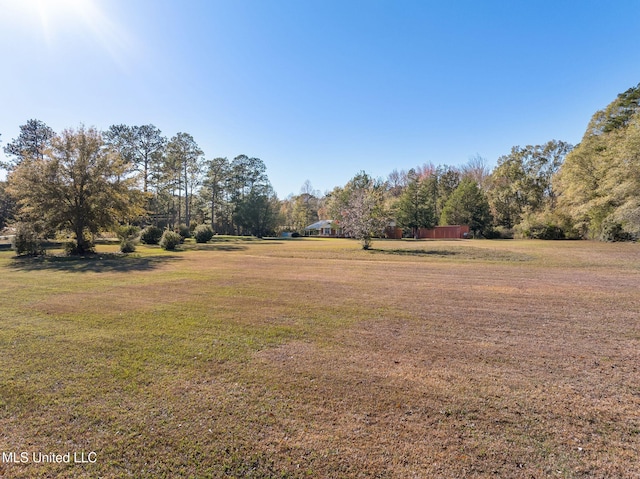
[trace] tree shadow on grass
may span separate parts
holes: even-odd
[[[50,270],[73,273],[108,273],[119,272],[123,273],[135,271],[151,271],[164,264],[181,259],[177,256],[171,255],[144,257],[133,255],[126,255],[108,253],[83,256],[51,256],[29,257],[17,257],[8,265],[11,269],[23,271],[33,271]]]
[[[442,258],[449,257],[458,257],[455,259],[468,260],[495,261],[504,262],[522,262],[534,260],[532,256],[516,252],[502,251],[480,248],[466,247],[458,250],[452,249],[372,249],[371,252],[392,255],[396,255],[420,257],[438,257]]]
[[[218,239],[214,238],[207,243],[208,245],[215,244],[238,244],[265,245],[282,244],[283,242],[278,238],[266,237],[260,238],[250,237],[252,238],[226,239]]]
[[[394,255],[417,256],[451,256],[458,255],[461,253],[456,251],[448,250],[440,250],[432,249],[434,250],[416,249],[372,249],[371,251],[378,253]]]
[[[248,243],[252,246],[259,245],[267,245],[282,244],[282,242],[270,240],[245,240],[247,241],[240,240],[240,242],[224,240],[220,241],[212,240],[206,243],[192,243],[184,244],[179,247],[183,250],[214,251],[239,251],[248,249]]]
[[[186,245],[182,245],[181,248],[185,250],[206,251],[239,251],[248,249],[247,246],[234,244],[224,243],[216,243],[212,244],[208,243],[195,243],[197,244]]]

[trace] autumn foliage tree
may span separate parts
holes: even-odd
[[[384,207],[384,186],[378,183],[365,173],[361,172],[348,182],[345,188],[334,192],[332,211],[337,213],[340,225],[347,235],[360,241],[364,250],[370,249],[374,237],[381,236],[389,223],[389,217]]]
[[[542,145],[528,145],[524,147],[514,146],[509,155],[504,155],[498,159],[498,163],[490,178],[488,195],[496,225],[512,228],[522,222],[527,215],[540,215],[555,209],[558,193],[556,186],[552,180],[561,167],[567,154],[572,150],[573,146],[563,141],[552,140]]]
[[[612,240],[640,238],[640,84],[622,93],[604,109],[594,114],[580,143],[568,156],[557,176],[557,181],[560,186],[559,206],[564,213],[568,214],[583,237]]]

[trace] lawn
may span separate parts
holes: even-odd
[[[195,478],[224,477],[284,478],[627,477],[640,477],[640,245],[580,242],[502,241],[376,241],[372,251],[362,251],[355,241],[313,239],[244,241],[229,238],[172,252],[142,246],[130,257],[114,256],[115,246],[101,246],[95,258],[14,259],[11,251],[0,252],[0,478],[75,477]]]

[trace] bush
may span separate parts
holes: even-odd
[[[619,223],[612,220],[605,220],[602,229],[600,236],[600,240],[608,242],[616,242],[633,241],[635,240],[634,236],[630,233],[624,230],[623,226]]]
[[[120,244],[120,252],[125,253],[131,253],[135,252],[136,248],[136,244],[135,240],[123,240]]]
[[[120,243],[120,251],[123,253],[130,253],[135,252],[137,236],[138,236],[140,232],[140,228],[136,226],[128,225],[124,225],[119,227],[116,231],[116,233],[121,242]]]
[[[185,224],[180,224],[177,229],[177,233],[181,236],[182,240],[186,239],[191,237],[191,231],[189,227]]]
[[[142,230],[140,238],[141,242],[145,244],[153,245],[158,244],[163,234],[163,230],[155,226],[148,226]]]
[[[44,250],[42,247],[39,235],[34,225],[27,223],[18,223],[15,227],[15,235],[12,240],[12,247],[16,252],[17,255],[35,256],[44,254]]]
[[[527,215],[515,228],[516,236],[523,238],[549,240],[575,239],[579,236],[574,227],[570,219],[559,214],[547,212]]]
[[[73,256],[91,254],[95,253],[95,248],[91,241],[85,239],[84,243],[81,248],[76,241],[72,241],[65,243],[64,248],[66,255]]]
[[[194,231],[194,235],[197,243],[205,243],[212,239],[214,232],[209,225],[198,225]]]
[[[514,239],[514,233],[512,229],[501,226],[496,227],[492,228],[486,230],[484,236],[487,239]]]
[[[123,225],[116,228],[115,232],[118,238],[122,241],[135,239],[140,233],[140,228],[136,226],[132,225]]]
[[[556,240],[565,239],[565,234],[563,230],[560,226],[553,224],[545,223],[547,224],[539,224],[531,225],[529,232],[529,237],[533,239],[552,240]]]
[[[159,242],[161,247],[166,250],[174,250],[181,243],[183,239],[181,235],[175,232],[169,230],[165,230]]]

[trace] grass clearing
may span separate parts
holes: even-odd
[[[170,254],[156,247],[141,246],[135,254],[124,258],[114,254],[118,246],[99,245],[99,255],[90,259],[55,258],[14,260],[11,252],[0,252],[0,451],[36,453],[96,452],[96,463],[0,463],[0,478],[68,477],[574,477],[637,477],[640,473],[640,371],[640,248],[633,244],[521,241],[376,241],[373,251],[364,251],[353,241],[317,239],[246,241],[226,237],[205,245],[190,243]]]

